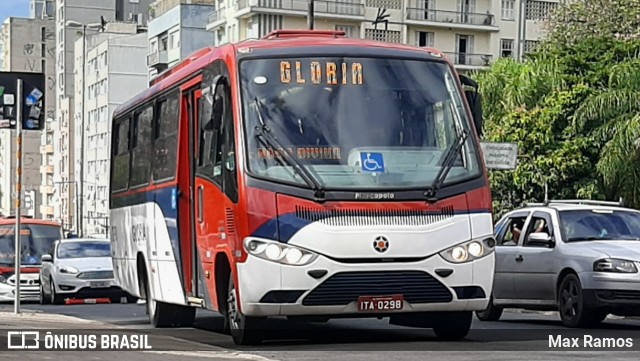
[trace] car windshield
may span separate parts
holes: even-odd
[[[640,212],[617,210],[571,210],[559,212],[560,225],[564,235],[564,239],[568,241],[611,240],[640,240]]]
[[[51,248],[54,242],[62,237],[62,231],[60,226],[41,225],[29,224],[21,224],[21,242],[22,246],[21,253],[21,265],[40,265],[42,255],[47,253]],[[2,225],[0,228],[0,265],[7,265],[11,266],[15,265],[15,225]]]
[[[442,166],[446,152],[455,146],[463,132],[470,134],[469,119],[466,115],[454,75],[446,64],[437,62],[400,59],[378,58],[316,57],[312,58],[263,59],[242,61],[240,65],[249,171],[259,177],[304,184],[306,179],[293,165],[300,165],[325,189],[401,189],[430,187]],[[481,171],[478,154],[469,136],[466,141],[444,184],[477,176]],[[288,151],[293,161],[280,158],[277,148]],[[277,139],[270,142],[265,135]]]
[[[61,259],[76,258],[101,257],[111,257],[111,247],[109,242],[103,241],[82,241],[80,242],[63,242],[58,248],[57,257]]]

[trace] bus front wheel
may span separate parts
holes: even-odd
[[[262,340],[260,327],[262,324],[261,319],[243,315],[237,305],[239,304],[233,275],[230,275],[229,285],[227,297],[227,304],[225,318],[225,323],[229,326],[229,331],[235,343],[239,345],[249,345],[258,343]]]
[[[459,340],[465,338],[468,334],[470,330],[472,322],[472,312],[468,311],[456,312],[446,313],[433,327],[433,331],[438,338],[445,340]]]

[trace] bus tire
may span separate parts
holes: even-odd
[[[477,311],[475,312],[478,319],[482,321],[498,321],[503,313],[503,308],[493,305],[493,297],[491,297],[488,304],[486,309],[482,311]]]
[[[227,296],[227,301],[225,317],[225,325],[228,325],[230,333],[235,344],[240,345],[250,345],[258,343],[262,341],[262,333],[260,327],[262,324],[261,319],[243,315],[239,310],[238,305],[238,301],[235,283],[233,279],[233,275],[230,275],[229,283],[229,288]]]
[[[171,304],[154,300],[150,293],[150,288],[148,276],[145,271],[144,280],[146,303],[146,309],[149,316],[150,323],[156,328],[169,327],[191,327],[195,320],[196,309],[194,307]]]
[[[470,330],[472,321],[472,311],[464,311],[462,312],[454,312],[448,313],[433,327],[433,331],[439,339],[448,340],[459,340],[465,338],[468,334]]]

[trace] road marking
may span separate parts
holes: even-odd
[[[179,356],[188,356],[192,357],[213,358],[240,359],[258,361],[276,361],[276,360],[257,355],[245,353],[218,351],[143,351],[144,353],[163,354]]]

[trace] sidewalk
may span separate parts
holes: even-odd
[[[0,310],[0,359],[9,361],[36,360],[63,358],[67,361],[83,361],[87,359],[89,351],[93,361],[110,360],[121,358],[130,361],[168,361],[190,359],[206,359],[216,361],[240,360],[261,361],[273,361],[270,359],[251,354],[242,353],[215,346],[208,345],[171,336],[172,329],[164,329],[135,330],[125,327],[97,321],[83,319],[64,315],[44,313],[40,311],[24,310],[19,314]],[[43,335],[41,331],[55,330],[71,334],[77,331],[77,335],[100,334],[135,335],[148,334],[152,350],[136,351],[103,351],[97,350],[77,351],[43,350],[39,351],[13,350],[6,350],[7,331],[16,330],[26,331],[37,329],[41,332],[41,344]]]

